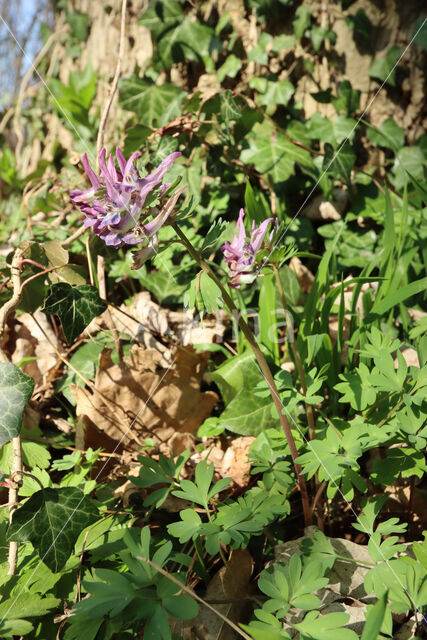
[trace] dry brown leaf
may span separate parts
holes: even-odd
[[[85,417],[86,426],[89,422],[97,429],[116,441],[122,439],[125,434],[130,441],[140,442],[149,436],[160,442],[166,442],[177,432],[194,432],[208,415],[219,398],[213,391],[200,392],[200,386],[206,365],[207,356],[193,351],[187,348],[178,348],[172,366],[165,368],[159,367],[162,357],[157,350],[144,349],[137,345],[133,345],[125,367],[121,368],[118,364],[113,364],[108,349],[102,352],[94,386],[98,393],[93,393],[81,387],[72,386],[71,389],[77,404],[77,414]]]
[[[224,477],[231,477],[234,483],[241,487],[247,486],[250,478],[250,472],[251,464],[248,457],[248,453],[251,446],[255,439],[254,437],[246,436],[234,438],[231,445],[226,451],[223,458],[221,470],[221,475]]]
[[[204,599],[224,615],[236,623],[241,622],[250,612],[251,606],[246,597],[248,593],[253,566],[253,561],[249,552],[244,549],[233,550],[228,563],[228,567],[222,567],[209,583]],[[200,607],[199,614],[196,619],[191,621],[191,627],[199,629],[204,640],[235,640],[236,636],[235,632],[213,612],[205,607]]]
[[[13,363],[18,363],[25,357],[35,357],[36,360],[26,363],[21,367],[24,372],[34,378],[36,387],[46,382],[50,370],[54,368],[57,363],[57,356],[53,347],[44,335],[46,334],[51,342],[61,351],[61,346],[45,314],[38,310],[33,314],[43,331],[38,326],[31,314],[27,313],[20,314],[16,334],[16,346],[11,358]]]
[[[217,311],[214,318],[208,317],[203,319],[202,323],[198,318],[198,316],[194,317],[194,310],[188,309],[184,312],[169,312],[169,319],[175,334],[183,345],[196,344],[201,344],[222,343],[225,330],[225,313],[221,310]]]

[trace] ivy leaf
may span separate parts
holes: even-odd
[[[214,33],[211,27],[198,22],[194,22],[188,17],[184,17],[175,27],[164,32],[158,42],[157,54],[161,61],[164,68],[168,68],[177,62],[184,62],[185,60],[202,61],[209,67],[210,65],[210,45],[212,37]]]
[[[287,80],[281,81],[267,81],[266,87],[263,93],[259,94],[256,99],[257,104],[264,106],[275,105],[287,105],[290,99],[294,93],[295,89],[291,82]]]
[[[388,50],[384,58],[375,58],[368,72],[370,77],[376,78],[384,82],[385,81],[395,87],[395,71],[394,67],[401,54],[402,50],[401,46],[393,45]]]
[[[134,77],[132,78],[124,78],[120,81],[120,85],[119,103],[122,108],[134,112],[137,116],[139,125],[145,125],[151,127],[159,127],[165,125],[181,113],[181,104],[186,94],[179,88],[169,84],[157,85],[150,81]]]
[[[332,100],[332,102],[337,113],[344,111],[346,115],[352,115],[359,107],[361,90],[353,89],[349,81],[345,80],[340,85],[338,91],[338,97]]]
[[[394,176],[393,181],[395,188],[399,190],[403,188],[408,181],[408,172],[417,179],[423,180],[424,176],[425,156],[424,152],[421,146],[414,145],[413,147],[405,147],[401,148],[395,158],[393,169]]]
[[[405,140],[405,136],[403,128],[399,127],[391,117],[383,121],[379,129],[373,127],[369,127],[367,133],[368,137],[374,146],[380,146],[392,149],[396,153],[403,147]]]
[[[19,435],[21,428],[23,415],[25,407],[33,392],[34,386],[34,379],[25,374],[16,366],[10,363],[0,363],[0,446]]]
[[[97,520],[97,510],[91,500],[84,496],[83,492],[75,487],[62,487],[60,488],[47,488],[34,493],[15,513],[7,534],[8,541],[31,542],[42,560],[53,572],[58,572],[63,568],[71,554],[75,543],[81,531]]]
[[[174,0],[158,0],[151,3],[148,9],[142,15],[138,21],[138,23],[144,25],[151,33],[156,39],[165,31],[173,27],[181,21],[183,15],[183,11],[179,3]]]
[[[303,36],[305,31],[310,24],[311,20],[311,9],[308,7],[303,5],[298,7],[295,13],[295,18],[293,21],[293,28],[295,36],[299,39]]]
[[[323,170],[336,174],[341,175],[344,180],[349,181],[350,177],[350,173],[355,163],[356,157],[352,144],[347,139],[341,147],[335,151],[331,145],[327,143],[325,145],[325,153],[323,163]]]
[[[220,96],[221,112],[222,117],[227,127],[229,129],[231,121],[237,121],[241,118],[241,113],[240,108],[235,99],[234,99],[230,90],[226,90],[221,92]]]
[[[238,57],[231,53],[226,59],[223,65],[217,70],[217,74],[218,80],[221,84],[227,77],[235,78],[242,66],[242,61]]]
[[[313,171],[314,166],[309,153],[291,143],[286,137],[276,130],[266,119],[263,123],[256,123],[247,137],[246,140],[248,148],[243,149],[240,156],[241,160],[247,164],[253,164],[260,173],[269,175],[275,183],[284,181],[291,177],[296,162],[305,168],[309,168]]]
[[[234,433],[247,436],[256,436],[266,429],[277,425],[277,417],[273,417],[272,410],[274,406],[270,396],[262,397],[253,394],[253,388],[249,387],[245,387],[236,395],[218,419],[218,425],[223,427]]]
[[[106,303],[100,298],[95,287],[88,285],[81,285],[74,287],[67,283],[59,283],[53,285],[50,293],[45,302],[44,312],[58,315],[61,321],[65,337],[69,345],[75,339],[92,320],[103,312],[107,307]]]

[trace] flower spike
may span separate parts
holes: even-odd
[[[247,238],[244,222],[245,213],[243,207],[240,211],[234,235],[231,243],[225,242],[221,248],[230,271],[231,280],[228,286],[238,289],[242,283],[252,283],[258,274],[254,273],[256,266],[256,255],[261,248],[268,228],[274,218],[269,218],[263,221],[259,227],[255,227],[255,222],[253,222],[251,236]]]
[[[161,198],[168,185],[162,183],[163,177],[181,153],[175,152],[168,155],[152,173],[145,177],[141,177],[134,163],[140,152],[134,152],[127,161],[120,148],[116,148],[117,170],[112,153],[108,158],[104,147],[97,158],[101,173],[98,177],[91,167],[85,153],[82,158],[82,163],[91,183],[91,188],[84,190],[76,189],[70,193],[71,200],[85,215],[84,225],[91,228],[109,246],[119,248],[125,245],[136,245],[153,236],[165,224],[172,213],[173,207],[167,206],[147,206],[146,202],[150,192],[154,193],[155,198]],[[153,213],[155,217],[150,223],[148,219]],[[182,190],[181,189],[175,200],[174,205]]]

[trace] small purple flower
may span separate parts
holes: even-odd
[[[181,153],[175,152],[167,156],[154,172],[142,178],[133,163],[140,154],[135,151],[127,161],[120,149],[116,147],[116,158],[119,169],[116,168],[112,153],[106,161],[106,150],[102,149],[98,158],[100,173],[99,177],[91,168],[86,153],[82,158],[82,163],[91,183],[91,188],[84,190],[77,189],[71,192],[70,196],[74,205],[78,206],[85,215],[84,225],[91,228],[107,245],[118,248],[127,244],[136,245],[154,236],[172,212],[173,207],[148,207],[147,196],[154,190],[155,197],[161,197],[168,187],[168,183],[162,184],[162,178]],[[152,213],[156,216],[149,222],[144,222]]]
[[[261,248],[269,225],[275,218],[271,218],[265,219],[257,229],[254,221],[252,224],[251,236],[247,239],[246,232],[243,220],[245,215],[243,207],[240,211],[234,235],[231,243],[226,242],[221,248],[230,271],[231,280],[228,286],[238,289],[244,283],[250,283],[254,281],[257,275],[254,271],[256,267],[256,255]]]

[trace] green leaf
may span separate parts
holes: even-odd
[[[400,190],[409,182],[408,173],[409,173],[417,179],[422,180],[424,179],[425,157],[423,150],[420,146],[415,145],[411,147],[404,147],[399,150],[396,156],[393,167],[393,175],[394,173],[393,183],[396,189]]]
[[[74,352],[70,360],[70,364],[87,379],[93,379],[95,376],[99,357],[102,351],[104,345],[91,340],[80,347]],[[62,393],[71,404],[75,405],[76,402],[70,390],[70,385],[73,384],[84,387],[85,383],[72,369],[67,369],[65,375],[56,383],[56,391]]]
[[[220,96],[220,102],[221,114],[228,129],[232,121],[238,121],[241,116],[241,111],[235,99],[234,99],[230,90],[221,91]]]
[[[202,271],[191,283],[189,288],[184,295],[184,306],[191,308],[196,307],[199,312],[202,313],[206,310],[208,314],[223,307],[222,294],[220,288],[208,274],[206,271]]]
[[[296,38],[292,35],[282,34],[274,39],[271,48],[271,52],[278,53],[286,49],[295,48]]]
[[[138,124],[132,127],[127,130],[126,135],[123,152],[126,157],[130,155],[135,151],[141,150],[141,149],[148,137],[152,133],[152,129],[146,125]]]
[[[211,373],[212,378],[219,388],[225,403],[229,403],[242,389],[253,389],[263,378],[251,349],[247,349],[246,351],[239,355],[230,358]]]
[[[358,369],[353,370],[346,374],[340,374],[340,379],[344,381],[335,385],[336,390],[343,394],[339,401],[342,402],[349,402],[353,409],[360,411],[364,410],[375,402],[376,396],[376,390],[368,383],[369,375],[369,370],[365,364],[361,363]]]
[[[69,263],[69,253],[61,245],[58,239],[43,243],[41,246],[45,253],[48,260],[48,267],[63,265]],[[79,272],[75,265],[62,267],[49,274],[49,277],[52,282],[56,282],[66,280],[69,284],[76,285],[80,285],[85,284],[86,280]]]
[[[28,593],[21,593],[13,598],[0,602],[0,618],[10,619],[15,618],[40,617],[46,614],[51,609],[57,606],[60,600],[52,596],[42,598],[42,597],[35,593],[31,593],[30,598]]]
[[[143,268],[134,272],[143,286],[149,291],[154,294],[158,301],[164,304],[178,304],[182,299],[183,294],[188,288],[188,284],[183,284],[177,280],[173,273],[169,270],[160,270],[156,272],[147,272],[145,265]]]
[[[13,515],[13,519],[8,531],[8,540],[22,542],[31,541],[42,561],[54,572],[60,571],[65,565],[73,550],[74,545],[81,531],[97,520],[97,510],[92,501],[87,498],[80,489],[73,487],[49,488],[41,490],[32,495]]]
[[[347,183],[350,179],[350,174],[356,160],[356,156],[352,144],[347,140],[335,151],[331,145],[327,143],[325,145],[325,153],[323,163],[323,170],[340,175]]]
[[[379,129],[369,126],[367,133],[369,140],[376,146],[381,146],[392,149],[396,153],[403,147],[405,140],[405,136],[403,128],[399,127],[392,118],[388,118],[380,125]]]
[[[0,621],[0,632],[2,638],[13,638],[27,634],[33,630],[33,625],[28,621],[20,619],[12,619],[6,618]],[[9,603],[11,601],[5,601],[5,603]]]
[[[203,61],[206,66],[210,67],[210,44],[214,33],[212,28],[199,22],[194,22],[188,17],[183,17],[177,25],[163,33],[158,41],[157,54],[164,68],[169,68],[175,63],[188,60],[195,61]]]
[[[187,541],[194,536],[197,536],[198,533],[202,524],[201,518],[194,509],[184,509],[180,511],[181,521],[170,524],[167,528],[170,535],[179,538],[180,542],[183,543]]]
[[[263,197],[263,194],[255,193],[249,181],[247,179],[245,190],[245,211],[250,221],[254,221],[258,225],[270,215],[270,212],[267,207],[268,206]]]
[[[349,629],[345,629],[344,626],[349,621],[349,615],[345,613],[331,613],[320,616],[319,612],[312,611],[307,614],[303,622],[294,625],[294,627],[301,631],[304,635],[305,640],[357,640],[357,636],[355,632]]]
[[[293,22],[293,28],[296,38],[300,39],[304,34],[305,30],[309,27],[311,20],[311,9],[306,6],[302,5],[297,8],[295,14],[295,18]]]
[[[34,379],[25,374],[17,367],[10,363],[0,363],[0,446],[17,436],[21,430],[23,416],[26,405],[31,397],[34,387]]]
[[[82,13],[78,11],[71,11],[66,13],[66,19],[71,28],[72,35],[80,42],[86,40],[91,20],[90,16],[86,13]]]
[[[70,345],[73,341],[93,319],[102,313],[107,307],[105,301],[101,300],[95,287],[88,285],[82,285],[74,287],[67,283],[59,283],[53,285],[49,295],[42,310],[46,313],[50,313],[58,315],[61,321],[65,337]]]
[[[139,125],[145,125],[151,127],[160,127],[166,124],[181,113],[181,104],[187,94],[177,87],[169,84],[157,85],[147,80],[143,80],[136,77],[121,79],[119,85],[120,89],[119,98],[119,103],[122,108],[134,112],[137,116]]]
[[[226,59],[223,65],[217,70],[217,74],[218,80],[221,84],[227,77],[235,78],[242,66],[242,61],[238,57],[231,53]]]
[[[287,80],[281,81],[267,81],[266,86],[263,92],[258,94],[256,101],[260,106],[279,105],[287,105],[295,91],[293,84]]]
[[[358,110],[360,101],[360,90],[353,89],[349,81],[346,80],[340,83],[338,91],[338,97],[332,101],[333,104],[337,113],[344,111],[346,115],[350,116],[351,115]]]
[[[266,119],[262,123],[256,123],[249,134],[245,139],[248,146],[241,153],[240,157],[243,162],[247,164],[253,164],[260,173],[269,175],[275,183],[283,182],[292,176],[296,162],[305,168],[314,169],[310,153],[293,144],[282,134],[276,130]]]
[[[178,595],[176,596],[162,599],[162,605],[170,615],[181,620],[188,620],[196,617],[199,611],[198,604],[191,597],[184,595]]]
[[[150,3],[149,8],[142,14],[137,23],[144,25],[151,33],[157,39],[163,32],[179,23],[183,16],[183,11],[179,3],[174,0],[156,0]]]
[[[356,14],[347,16],[346,18],[346,22],[349,29],[353,29],[356,33],[356,37],[358,34],[365,42],[369,40],[372,30],[372,24],[368,17],[363,9],[359,9]]]
[[[74,616],[74,615],[70,617],[70,622],[66,629],[64,636],[64,640],[79,640],[83,637],[87,640],[95,640],[95,639],[100,628],[103,623],[103,619],[101,618],[90,619],[83,615]]]
[[[268,54],[266,50],[266,46],[272,40],[272,36],[266,32],[262,32],[258,40],[257,45],[251,48],[248,54],[248,60],[256,62],[262,65],[268,65]]]
[[[224,233],[227,227],[227,223],[220,218],[211,225],[211,226],[205,236],[200,251],[203,252],[210,249],[216,248]]]
[[[372,319],[374,316],[380,316],[384,314],[407,299],[427,289],[427,277],[415,281],[388,294],[385,298],[374,304],[370,313],[365,320],[367,326]]]
[[[375,58],[369,70],[369,76],[372,77],[377,78],[384,82],[386,81],[393,86],[395,86],[395,71],[394,67],[402,52],[402,48],[396,45],[392,45],[388,50],[385,56],[381,58]]]
[[[413,42],[420,46],[425,50],[427,50],[427,26],[426,21],[424,17],[419,17],[416,21],[414,25],[413,38]]]
[[[58,606],[60,600],[52,596],[42,597],[36,593],[22,592],[2,601],[0,605],[0,630],[1,638],[10,638],[17,635],[24,635],[28,633],[33,629],[33,625],[28,621],[21,618],[34,617],[41,618],[52,609]]]
[[[30,468],[39,467],[40,469],[44,469],[48,468],[51,457],[50,453],[46,446],[39,443],[22,440],[22,455],[24,464]]]
[[[253,388],[248,388],[244,387],[233,399],[228,405],[218,419],[218,426],[223,427],[234,433],[251,436],[256,436],[264,430],[271,427],[277,426],[277,417],[272,417],[272,410],[274,406],[271,397],[262,398],[253,394]]]
[[[279,346],[277,330],[277,295],[276,284],[274,274],[268,274],[263,277],[259,297],[259,340],[268,350],[271,356],[273,356],[277,365],[279,360]]]

